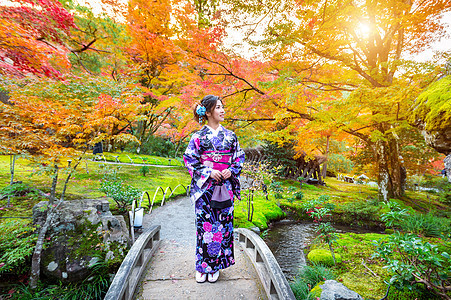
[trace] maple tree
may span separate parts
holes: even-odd
[[[138,80],[144,89],[141,104],[137,111],[138,116],[134,132],[142,144],[146,142],[170,116],[178,102],[182,89],[193,76],[187,64],[185,45],[190,36],[190,31],[195,30],[196,26],[193,8],[187,3],[182,5],[170,0],[154,1],[131,0],[126,13],[128,34],[131,40],[126,50]],[[176,116],[171,116],[172,120],[176,120]]]
[[[255,107],[260,113],[274,110],[268,119],[288,120],[278,134],[271,134],[276,139],[280,136],[291,136],[297,132],[300,149],[306,148],[306,139],[328,128],[358,137],[372,150],[377,162],[380,196],[385,199],[403,196],[402,181],[402,161],[400,157],[398,129],[409,126],[406,119],[410,108],[416,96],[439,72],[426,68],[422,69],[402,59],[406,54],[417,53],[444,35],[444,26],[440,21],[440,14],[451,9],[449,1],[379,1],[352,3],[344,3],[340,1],[277,1],[241,2],[229,0],[223,2],[230,4],[232,24],[249,29],[244,37],[250,44],[259,47],[271,67],[266,71],[275,78],[266,84],[256,81],[248,86],[254,93],[247,98],[252,98],[252,105],[244,107]],[[260,34],[252,36],[258,29]],[[250,16],[250,20],[243,16]]]
[[[63,82],[50,79],[29,78],[20,80],[2,81],[2,89],[8,91],[10,97],[6,103],[0,103],[0,137],[2,141],[0,152],[7,152],[18,153],[32,161],[39,172],[44,172],[52,176],[52,185],[50,191],[49,202],[51,206],[56,200],[56,188],[59,172],[63,171],[67,173],[64,187],[57,205],[63,201],[68,181],[78,165],[85,157],[86,152],[90,145],[103,140],[112,143],[137,141],[135,137],[124,130],[131,124],[135,109],[141,99],[135,92],[135,85],[124,82],[120,84],[110,78],[81,77],[66,78]],[[32,261],[32,271],[30,281],[32,288],[36,287],[40,272],[40,254],[44,241],[45,235],[54,211],[53,206],[48,213],[45,225],[41,228]],[[69,160],[75,162],[70,165]],[[41,195],[46,196],[42,191]]]
[[[64,38],[75,25],[71,14],[56,0],[14,0],[11,5],[0,5],[0,73],[7,74],[12,74],[18,76],[24,76],[28,74],[34,74],[39,76],[58,77],[70,66],[66,53],[68,51],[63,42]]]
[[[65,39],[65,43],[69,50],[68,57],[72,64],[71,72],[86,72],[92,75],[97,75],[101,74],[106,77],[108,74],[119,81],[118,75],[128,68],[124,49],[130,40],[126,33],[125,26],[120,20],[119,16],[113,12],[122,7],[119,2],[112,3],[102,3],[103,13],[94,13],[93,8],[87,3],[81,4],[72,0],[60,1],[65,9],[72,12],[75,26],[71,28],[69,34]]]

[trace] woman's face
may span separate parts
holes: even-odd
[[[216,104],[212,111],[207,113],[208,120],[211,122],[218,123],[224,121],[224,113],[225,115],[224,107],[221,100],[217,100]]]

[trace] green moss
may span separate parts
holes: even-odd
[[[280,219],[285,217],[285,214],[281,208],[277,205],[276,201],[273,197],[269,197],[267,201],[265,195],[261,192],[254,193],[253,202],[254,211],[252,219],[252,222],[248,221],[248,200],[244,192],[241,200],[235,202],[235,213],[234,211],[235,225],[237,227],[243,227],[247,228],[257,226],[260,230],[264,230],[268,228],[268,223],[272,221]]]
[[[93,224],[86,220],[79,225],[73,230],[68,231],[65,235],[67,238],[67,244],[70,250],[71,248],[69,259],[73,260],[88,256],[91,257],[98,256],[102,256],[103,237],[102,233],[98,231],[99,225],[101,226],[101,224]]]
[[[334,266],[334,263],[332,255],[330,251],[325,249],[315,249],[311,251],[310,251],[307,257],[312,263],[319,264],[327,266]],[[335,253],[335,258],[337,263],[340,263],[342,260],[341,255],[337,253]]]
[[[153,194],[159,185],[165,189],[168,185],[174,188],[179,184],[186,186],[190,184],[191,178],[185,167],[162,168],[156,167],[149,167],[149,173],[146,180],[136,180],[136,176],[139,172],[140,166],[114,165],[105,167],[101,163],[88,160],[78,167],[77,171],[72,177],[68,184],[66,194],[66,199],[95,198],[105,197],[104,193],[99,191],[100,184],[103,174],[107,170],[116,170],[118,175],[124,182],[149,193],[152,201]],[[16,161],[14,180],[22,181],[32,187],[35,187],[45,192],[50,192],[51,180],[47,175],[35,173],[34,168],[28,160],[19,157]],[[5,155],[0,155],[0,189],[8,185],[10,179],[9,166],[9,156]],[[186,192],[183,188],[179,187],[176,191],[173,197],[186,194]],[[57,196],[63,188],[64,180],[59,180],[57,187]],[[160,195],[155,198],[155,203],[162,202]],[[144,199],[143,205],[148,206],[147,199]],[[114,208],[114,201],[111,200],[112,208]],[[166,157],[161,160],[168,160]],[[32,202],[39,202],[39,199]],[[30,177],[31,173],[34,176]]]
[[[323,289],[319,286],[324,284],[324,281],[320,282],[314,286],[312,290],[310,291],[310,295],[316,299],[317,297],[321,297],[322,290]]]
[[[368,271],[362,270],[352,271],[341,274],[338,280],[345,285],[349,289],[354,291],[360,295],[365,299],[378,299],[382,298],[378,295],[383,295],[386,291],[386,287],[384,284],[380,284],[381,279],[377,277],[373,276],[368,276]]]
[[[449,128],[451,125],[451,76],[447,76],[433,83],[422,93],[418,96],[416,106],[409,120],[414,124],[419,119],[426,123],[426,129],[431,131]]]
[[[409,300],[413,299],[420,300],[438,300],[442,299],[442,298],[430,292],[422,286],[421,285],[417,285],[411,290],[404,288],[403,290],[399,290],[393,287],[391,287],[388,295],[387,300]]]

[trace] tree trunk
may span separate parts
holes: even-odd
[[[330,136],[327,136],[326,145],[326,150],[325,155],[326,159],[323,165],[322,172],[322,177],[325,178],[326,178],[327,174],[327,162],[329,151],[329,144]]]
[[[315,168],[313,164],[312,164],[310,169],[306,177],[305,176],[306,180],[305,179],[306,183],[310,178],[312,174],[315,170]]]
[[[14,174],[15,164],[16,156],[17,155],[14,154],[10,155],[10,170],[11,176],[10,181],[10,185],[12,185],[14,181]],[[10,199],[11,195],[8,195],[7,202],[7,207],[11,206],[10,205]]]
[[[402,174],[402,165],[398,153],[393,147],[397,147],[397,141],[393,142],[392,141],[388,142],[380,140],[382,141],[377,141],[375,145],[378,170],[379,198],[386,202],[391,198],[399,198],[403,196],[404,192]]]
[[[14,154],[10,155],[10,170],[11,176],[10,181],[10,185],[12,185],[14,181],[14,176],[15,164],[16,156],[17,155]]]
[[[309,161],[305,166],[305,167],[301,176],[301,177],[306,178],[306,176],[308,172],[311,165],[311,161]]]
[[[68,181],[70,180],[71,176],[78,166],[82,160],[83,157],[87,150],[87,148],[79,158],[77,162],[74,166],[70,171],[66,179],[64,184],[63,191],[62,191],[60,200],[63,201],[65,196],[65,194],[67,187]],[[68,167],[70,167],[71,163],[72,162],[68,161]]]
[[[50,201],[54,201],[55,199],[50,198],[47,214],[46,220],[39,233],[35,248],[32,257],[32,262],[30,278],[29,284],[32,289],[36,289],[40,274],[40,267],[41,255],[43,247],[45,241],[45,237],[51,221],[52,220],[56,210],[63,201],[61,199],[54,208],[50,205]]]
[[[329,249],[332,255],[333,260],[334,264],[335,265],[336,265],[336,261],[334,251],[332,246],[331,243],[328,243]]]
[[[399,154],[399,146],[398,139],[396,134],[392,134],[393,138],[390,138],[388,144],[389,150],[387,153],[389,156],[391,175],[392,197],[397,198],[404,196],[405,188],[403,182],[404,181],[403,176],[402,168],[403,168],[401,161],[402,159]]]
[[[318,166],[318,181],[321,185],[323,182],[321,174],[320,167],[320,166]]]
[[[54,201],[56,198],[56,189],[58,178],[58,165],[55,164],[54,166],[55,168],[53,177],[52,181],[52,185],[50,193],[50,196],[49,205],[52,205]]]

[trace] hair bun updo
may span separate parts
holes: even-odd
[[[206,121],[206,111],[211,113],[214,109],[218,100],[222,100],[220,97],[212,95],[207,95],[203,97],[201,101],[194,106],[193,112],[194,114],[194,118],[198,123],[202,124],[205,119]],[[205,110],[199,109],[199,105],[200,106],[205,108]],[[202,112],[205,112],[205,114],[202,114]],[[199,115],[198,110],[198,108],[200,113]]]

